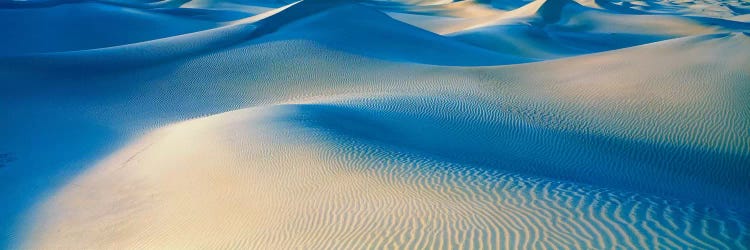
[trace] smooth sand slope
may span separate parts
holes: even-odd
[[[304,0],[299,2],[259,1],[127,2],[73,3],[48,2],[2,5],[0,11],[24,16],[28,27],[58,18],[39,13],[62,13],[75,9],[99,15],[106,9],[128,20],[150,20],[159,26],[130,26],[125,35],[113,30],[119,23],[103,22],[101,32],[48,44],[31,32],[8,43],[8,51],[0,56],[0,107],[0,153],[9,152],[15,159],[0,168],[0,216],[0,245],[21,249],[226,248],[256,249],[407,248],[659,248],[746,249],[750,244],[750,183],[750,36],[742,17],[743,3],[727,1],[723,12],[712,7],[709,15],[674,1],[634,3],[591,1],[404,1],[397,3]],[[423,25],[425,20],[436,27],[457,27],[458,33],[441,33]]]

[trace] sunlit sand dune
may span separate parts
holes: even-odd
[[[741,1],[611,1],[607,0],[379,1],[272,0],[124,1],[68,2],[55,0],[0,2],[0,21],[12,24],[0,32],[8,38],[0,44],[0,218],[0,248],[21,249],[333,249],[410,248],[527,249],[747,249],[750,244],[750,38],[750,5]]]
[[[748,242],[747,225],[738,215],[697,208],[689,204],[664,202],[661,198],[481,169],[447,162],[408,148],[378,143],[376,138],[358,137],[358,133],[395,133],[371,120],[341,119],[341,112],[371,112],[332,105],[319,103],[310,105],[287,105],[238,111],[178,124],[162,129],[106,159],[74,180],[44,205],[37,219],[41,221],[33,230],[27,248],[55,248],[62,245],[74,248],[352,248],[404,247],[409,248],[560,248],[660,247],[673,248],[741,248]],[[383,119],[389,119],[391,114],[385,113]]]

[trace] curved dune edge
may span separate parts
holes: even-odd
[[[349,141],[339,138],[334,142],[326,140],[326,129],[304,126],[304,121],[317,118],[304,112],[300,105],[283,105],[236,111],[168,126],[150,134],[104,160],[74,180],[41,205],[22,249],[72,249],[257,248],[270,249],[313,248],[317,249],[398,247],[415,248],[483,247],[488,248],[609,248],[614,247],[637,248],[742,248],[750,238],[747,225],[737,214],[649,196],[618,192],[588,186],[490,171],[411,154],[359,140]]]

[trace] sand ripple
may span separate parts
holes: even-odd
[[[283,249],[296,248],[333,249],[394,248],[424,248],[513,249],[546,248],[560,249],[661,248],[744,249],[750,240],[747,220],[735,211],[692,203],[547,178],[533,177],[471,164],[463,164],[441,157],[410,150],[408,146],[385,143],[369,138],[342,135],[338,127],[309,125],[323,123],[321,116],[332,110],[312,109],[305,105],[284,105],[275,107],[238,111],[178,124],[160,130],[107,159],[63,189],[43,206],[25,247],[38,249],[205,248]],[[371,126],[354,120],[339,119],[350,129]]]
[[[0,168],[0,248],[49,249],[291,249],[438,248],[503,249],[746,249],[750,244],[750,55],[750,3],[742,0],[319,0],[137,0],[0,0],[0,150],[14,159]]]

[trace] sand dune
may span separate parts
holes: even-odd
[[[52,53],[39,53],[26,56],[12,56],[0,64],[41,66],[56,70],[97,69],[110,71],[133,67],[140,67],[198,53],[230,47],[241,43],[250,42],[254,43],[278,40],[294,40],[301,39],[313,41],[324,46],[352,53],[383,59],[442,65],[494,65],[527,62],[532,60],[524,58],[499,54],[439,36],[396,21],[381,13],[361,5],[324,1],[306,1],[287,6],[271,11],[271,15],[263,14],[240,20],[232,24],[218,28],[153,40],[110,47]],[[326,28],[337,23],[341,19],[352,19],[358,16],[357,21],[347,22],[347,26],[330,29]],[[418,45],[428,43],[428,47]]]
[[[25,248],[54,248],[62,245],[74,248],[323,248],[450,248],[455,247],[478,248],[606,248],[615,247],[636,248],[643,246],[674,248],[743,248],[747,240],[747,225],[738,216],[679,204],[663,203],[664,199],[539,178],[532,178],[455,164],[389,146],[340,135],[340,128],[359,130],[352,133],[377,131],[387,135],[390,131],[369,121],[342,118],[336,105],[318,103],[313,105],[285,105],[238,111],[178,124],[160,130],[107,159],[71,182],[70,186],[49,200],[38,216],[41,221]]]
[[[505,54],[538,59],[551,59],[617,49],[686,36],[746,30],[750,27],[746,23],[734,21],[734,15],[723,18],[699,16],[681,16],[658,13],[634,12],[635,10],[617,5],[609,6],[605,9],[600,6],[568,0],[537,0],[526,4],[510,11],[464,18],[446,18],[431,16],[416,18],[398,13],[393,16],[403,21],[439,33],[448,35],[466,43]]]
[[[316,6],[321,4],[304,1],[262,21],[261,27],[273,29],[277,26],[283,26],[267,37],[263,37],[263,41],[268,40],[279,40],[300,39],[311,40],[324,46],[343,51],[375,58],[396,61],[402,61],[440,65],[495,65],[527,62],[531,60],[523,58],[498,54],[449,39],[411,26],[394,20],[380,12],[364,6],[353,4],[325,6],[326,10],[310,15],[310,10],[316,9],[308,5]],[[303,15],[304,19],[289,22],[288,19],[293,19],[298,15]],[[342,24],[339,20],[350,20]],[[324,5],[331,5],[327,1]]]
[[[749,28],[746,24],[729,20],[663,15],[637,15],[637,18],[626,14],[587,8],[571,0],[539,0],[505,14],[496,20],[450,34],[462,41],[499,52],[535,58],[550,59],[629,47],[678,37],[745,30]]]
[[[215,27],[214,23],[201,20],[196,20],[176,15],[169,15],[146,10],[120,7],[97,3],[70,3],[48,8],[0,9],[0,21],[5,26],[0,31],[0,36],[5,37],[0,49],[0,56],[91,49],[127,44],[168,37]]]
[[[382,1],[201,1],[0,2],[0,20],[14,25],[0,31],[12,39],[0,41],[0,152],[12,155],[13,161],[0,163],[0,218],[0,249],[90,249],[239,248],[244,249],[335,248],[567,248],[578,249],[641,248],[746,249],[750,244],[750,200],[746,195],[750,190],[750,26],[744,18],[749,5],[738,1],[608,1],[604,0]]]

